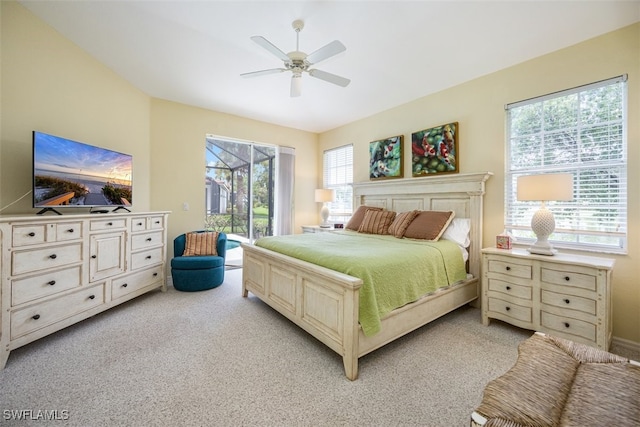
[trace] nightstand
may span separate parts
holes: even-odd
[[[302,227],[303,233],[315,233],[319,232],[332,231],[334,230],[333,226],[327,227],[321,227],[318,225],[303,225]]]
[[[553,256],[534,255],[523,249],[506,250],[486,247],[482,252],[482,320],[484,325],[489,325],[490,319],[495,318],[519,327],[543,332],[590,345],[608,351],[612,333],[611,284],[614,259],[560,253]]]

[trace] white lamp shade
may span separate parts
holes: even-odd
[[[335,190],[331,189],[316,189],[315,192],[315,201],[320,203],[331,202],[335,200]]]
[[[522,201],[568,201],[573,199],[573,174],[546,174],[519,176],[517,182],[517,200]]]

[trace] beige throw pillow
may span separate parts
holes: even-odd
[[[405,231],[404,237],[408,238],[421,239],[432,241],[438,241],[441,236],[444,232],[446,228],[453,219],[456,214],[452,211],[419,211],[418,215],[414,218]]]
[[[360,226],[357,232],[372,234],[388,234],[388,230],[395,217],[396,213],[392,211],[374,210],[367,210]]]
[[[365,214],[368,210],[382,210],[382,208],[362,205],[357,208],[357,209],[352,216],[345,227],[345,229],[349,229],[351,230],[358,231],[361,224],[364,218]]]
[[[413,221],[420,211],[418,210],[414,210],[410,211],[397,214],[394,220],[390,226],[389,225],[388,233],[398,238],[402,238],[407,228],[410,224]]]
[[[218,232],[204,232],[198,233],[196,232],[186,233],[186,240],[185,249],[182,256],[196,256],[217,255],[217,248]]]

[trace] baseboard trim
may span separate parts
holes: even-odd
[[[633,341],[617,337],[613,336],[615,337],[612,337],[612,345],[632,351],[636,352],[640,352],[640,343],[638,342]]]

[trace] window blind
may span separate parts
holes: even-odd
[[[527,242],[535,240],[530,224],[532,215],[540,206],[540,202],[522,202],[517,200],[517,178],[522,175],[549,173],[571,173],[573,177],[573,200],[562,202],[548,202],[547,207],[555,214],[556,230],[549,240],[557,247],[616,252],[626,252],[627,232],[627,159],[626,116],[626,75],[611,79],[507,105],[507,143],[505,191],[505,226],[518,240]]]
[[[323,160],[323,188],[335,189],[335,201],[329,204],[330,214],[329,221],[346,221],[351,215],[353,211],[353,193],[352,189],[353,177],[353,145],[347,145],[324,151]]]

